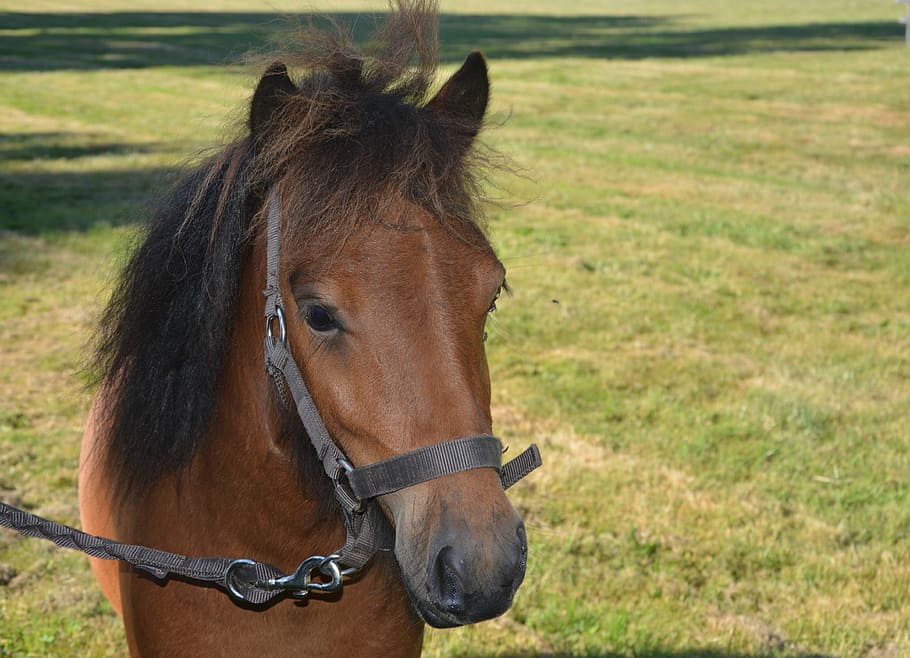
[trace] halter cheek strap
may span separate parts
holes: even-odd
[[[288,346],[279,276],[280,240],[280,200],[277,190],[270,195],[267,232],[267,272],[265,294],[266,336],[264,342],[265,367],[284,400],[285,385],[291,394],[299,416],[326,473],[334,484],[335,495],[343,511],[347,537],[344,547],[330,557],[347,568],[342,573],[355,571],[365,565],[377,550],[392,550],[395,533],[374,499],[379,496],[447,475],[473,469],[489,467],[498,470],[503,488],[507,488],[539,466],[542,462],[537,446],[533,445],[503,467],[501,460],[502,447],[498,438],[488,435],[458,437],[360,467],[353,467],[342,450],[331,437],[318,411]],[[277,322],[279,332],[277,337],[272,330]]]

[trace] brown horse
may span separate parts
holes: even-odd
[[[362,55],[343,37],[308,32],[304,50],[289,62],[308,73],[294,84],[283,65],[271,66],[253,94],[246,134],[185,176],[154,214],[103,318],[98,360],[105,374],[85,432],[80,473],[80,502],[85,530],[188,555],[252,556],[290,572],[305,555],[324,554],[344,543],[346,528],[299,419],[288,411],[262,365],[267,200],[274,189],[280,196],[282,223],[279,283],[286,305],[288,342],[328,430],[356,467],[458,436],[491,432],[489,377],[483,342],[485,321],[505,283],[505,271],[479,226],[476,139],[490,92],[485,61],[475,52],[435,95],[428,94],[435,63],[435,14],[431,5],[399,5],[370,53]],[[507,499],[494,469],[476,468],[401,489],[378,499],[395,532],[393,553],[379,553],[339,595],[260,606],[238,603],[214,587],[200,587],[175,577],[161,582],[120,563],[92,561],[104,593],[123,617],[131,654],[155,656],[415,656],[422,650],[423,621],[439,627],[477,622],[507,611],[523,576],[527,546],[521,520]]]

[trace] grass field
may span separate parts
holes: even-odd
[[[546,467],[514,489],[532,544],[528,577],[506,617],[470,628],[428,632],[427,656],[733,658],[760,656],[910,657],[910,55],[892,2],[821,0],[760,2],[589,0],[561,10],[555,2],[472,1],[442,3],[443,60],[448,71],[472,48],[482,48],[490,60],[494,92],[488,142],[514,159],[528,175],[497,180],[508,192],[503,206],[490,209],[491,234],[507,267],[514,295],[502,303],[489,342],[497,430],[517,448],[532,439],[542,446]],[[76,476],[79,439],[91,394],[81,370],[92,328],[129,241],[137,209],[183,161],[228,134],[251,91],[253,72],[235,63],[245,51],[262,47],[280,26],[273,12],[301,10],[292,3],[222,0],[206,11],[173,0],[33,0],[28,4],[0,2],[0,93],[0,499],[70,523],[77,522]],[[0,530],[0,656],[122,656],[122,630],[80,556]],[[382,5],[323,1],[318,6],[353,18],[379,11]]]

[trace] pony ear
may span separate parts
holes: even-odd
[[[479,51],[472,51],[461,67],[443,86],[426,107],[453,118],[469,128],[469,137],[474,138],[480,130],[489,99],[489,81],[485,59]]]
[[[275,62],[268,67],[260,81],[252,98],[249,122],[250,133],[255,138],[261,135],[276,110],[281,106],[288,96],[298,92],[297,88],[291,80],[285,65],[280,62]]]

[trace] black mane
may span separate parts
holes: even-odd
[[[127,263],[103,317],[96,357],[106,383],[112,387],[114,398],[106,409],[112,443],[111,460],[123,492],[143,492],[161,476],[186,464],[193,455],[215,408],[217,383],[228,350],[243,262],[250,248],[254,203],[247,191],[248,172],[252,158],[246,144],[240,143],[188,173],[151,214],[142,241]]]
[[[119,493],[143,493],[162,477],[190,463],[216,410],[218,383],[230,344],[243,266],[258,228],[256,220],[268,190],[280,179],[287,220],[282,240],[290,247],[296,241],[345,236],[361,222],[388,219],[386,211],[402,198],[418,203],[442,221],[476,222],[479,193],[474,173],[479,160],[471,146],[482,121],[475,114],[440,112],[427,97],[436,67],[436,6],[422,0],[407,4],[401,0],[369,52],[359,52],[342,33],[304,31],[297,52],[272,55],[307,73],[272,97],[281,103],[262,120],[251,117],[252,130],[188,173],[150,215],[140,243],[127,264],[101,321],[95,366],[111,394],[103,410],[110,438],[109,464]]]

